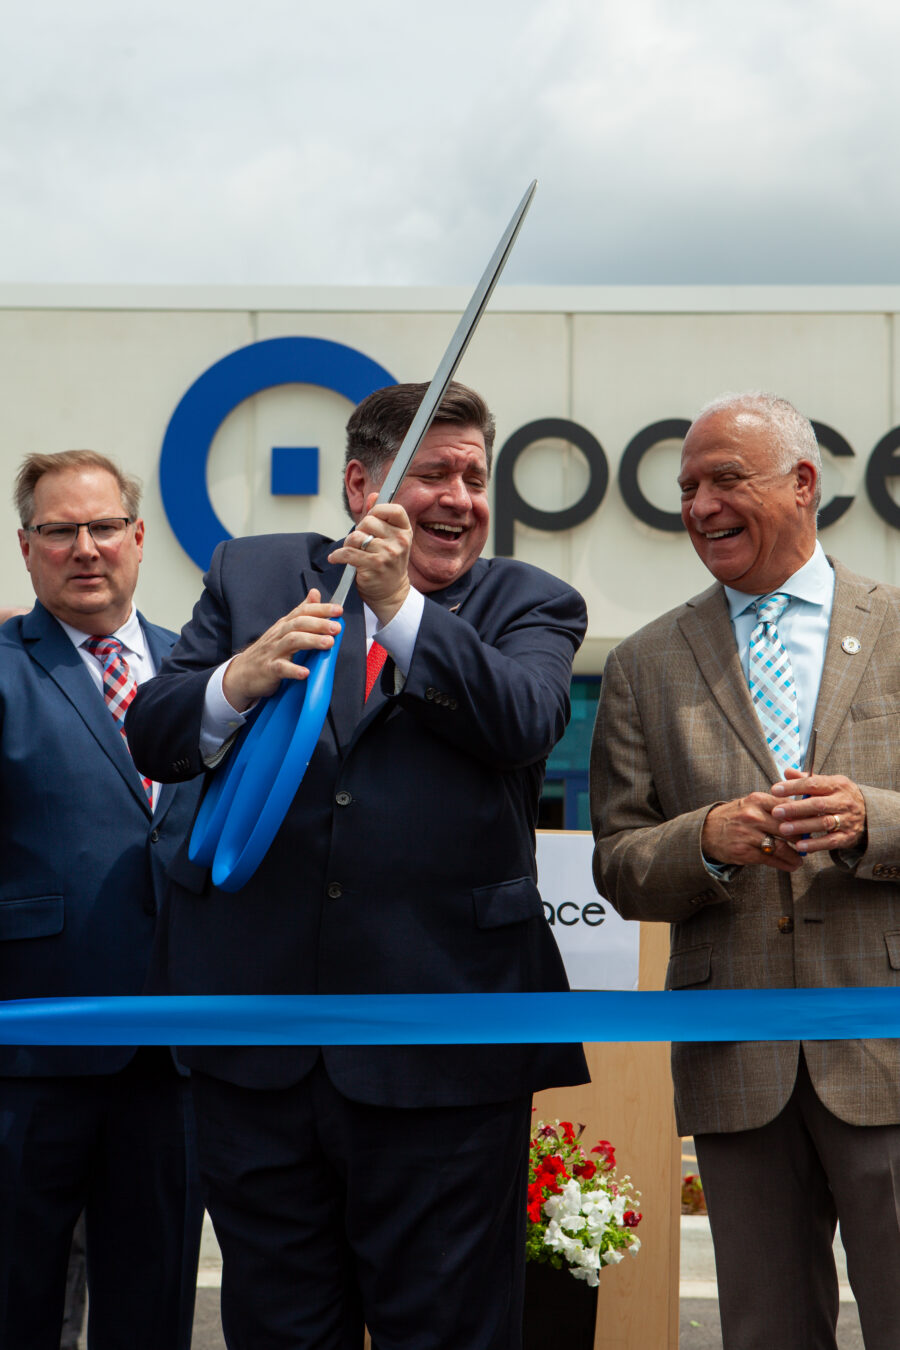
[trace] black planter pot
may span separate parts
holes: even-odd
[[[559,1270],[547,1264],[528,1262],[526,1266],[523,1350],[593,1350],[597,1309],[598,1288],[576,1279],[565,1269]]]

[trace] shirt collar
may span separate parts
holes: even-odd
[[[114,637],[122,643],[124,650],[141,658],[146,657],[146,643],[144,634],[136,610],[133,606],[130,616],[114,633],[102,635]],[[81,648],[91,635],[73,627],[59,618],[60,625],[75,646]]]
[[[776,593],[785,593],[798,600],[821,606],[827,604],[834,582],[833,571],[818,539],[810,559],[778,588]],[[731,620],[752,608],[761,597],[772,592],[760,593],[753,595],[724,586]]]

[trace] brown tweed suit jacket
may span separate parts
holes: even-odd
[[[592,752],[591,782],[596,887],[624,917],[672,923],[667,988],[680,989],[894,985],[900,984],[900,590],[861,578],[832,561],[837,576],[834,605],[815,717],[817,732],[815,772],[846,775],[861,785],[867,803],[868,847],[855,871],[828,851],[811,855],[792,876],[764,866],[744,866],[724,885],[707,873],[700,851],[700,829],[711,805],[769,787],[781,777],[770,756],[741,668],[723,589],[718,584],[639,631],[612,651],[606,666]],[[798,1043],[689,1043],[672,1046],[676,1111],[680,1133],[725,1132],[762,1126],[778,1115],[792,1091],[798,1062]],[[820,1098],[835,1115],[852,1124],[900,1123],[900,1041],[804,1042],[811,1079]],[[841,650],[844,636],[859,638],[858,654]]]

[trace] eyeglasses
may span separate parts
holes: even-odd
[[[113,546],[121,542],[129,525],[133,523],[133,518],[107,518],[85,522],[53,522],[24,527],[26,532],[37,534],[44,545],[52,549],[67,549],[74,545],[81,529],[87,529],[92,540],[99,545]]]

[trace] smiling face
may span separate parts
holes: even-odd
[[[408,572],[411,584],[422,593],[443,589],[470,569],[484,548],[489,528],[488,477],[484,438],[480,429],[442,422],[431,427],[393,500],[406,510],[413,532]],[[361,519],[368,494],[379,489],[381,480],[374,481],[359,460],[350,460],[346,470],[347,498],[354,521]]]
[[[144,526],[139,519],[116,545],[96,545],[86,528],[79,531],[75,544],[63,549],[49,547],[39,535],[18,530],[20,546],[37,598],[51,614],[83,632],[101,636],[113,632],[129,617],[142,554]],[[81,522],[128,516],[115,476],[102,468],[71,469],[44,473],[35,486],[32,525],[54,522]]]
[[[803,459],[786,473],[771,428],[760,414],[737,409],[710,412],[692,424],[683,446],[679,484],[682,491],[682,518],[699,558],[718,581],[748,594],[767,594],[777,589],[810,558],[816,542],[814,498],[817,474],[813,463]]]

